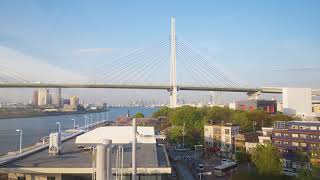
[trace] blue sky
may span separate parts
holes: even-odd
[[[74,71],[80,70],[87,71],[89,63],[92,69],[111,58],[145,46],[151,42],[167,39],[170,32],[170,16],[176,16],[177,37],[190,43],[205,56],[221,67],[232,78],[252,86],[292,86],[319,87],[320,73],[320,1],[315,0],[301,1],[303,0],[235,1],[149,1],[86,1],[72,0],[64,1],[60,0],[50,1],[24,1],[12,0],[0,2],[0,46],[28,55],[51,65]]]

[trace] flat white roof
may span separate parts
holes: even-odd
[[[78,144],[100,144],[105,139],[111,139],[113,144],[127,144],[132,143],[133,126],[108,126],[106,127],[100,127],[81,135],[77,137],[75,143]],[[154,136],[155,134],[154,127],[138,126],[137,129],[137,143],[148,143],[146,144],[156,143],[156,139]]]

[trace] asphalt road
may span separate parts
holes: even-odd
[[[177,161],[176,166],[178,173],[179,179],[184,180],[195,180],[195,179],[192,174],[191,172],[186,165],[180,162],[178,162]]]

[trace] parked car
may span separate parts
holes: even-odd
[[[222,159],[221,162],[221,164],[230,163],[231,162],[235,162],[229,159]]]
[[[287,176],[295,177],[299,176],[297,175],[299,174],[292,169],[287,168],[283,168],[282,171],[283,174]]]
[[[175,171],[172,171],[171,176],[172,179],[176,179],[177,177],[177,175]]]
[[[202,164],[197,164],[197,171],[204,171],[204,165]]]

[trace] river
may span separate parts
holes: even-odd
[[[19,146],[19,138],[20,132],[16,132],[16,129],[21,129],[23,134],[22,139],[23,139],[22,143],[23,147],[31,145],[38,141],[41,137],[48,136],[49,133],[58,131],[58,126],[56,122],[61,122],[61,130],[73,129],[73,121],[70,119],[75,119],[77,125],[84,126],[85,122],[84,118],[84,114],[76,114],[74,115],[48,116],[42,117],[21,118],[11,119],[0,119],[0,154],[6,153],[9,151],[18,150]],[[146,117],[151,116],[153,112],[157,110],[157,108],[127,107],[123,107],[119,108],[111,108],[108,114],[108,119],[114,121],[118,117],[126,115],[129,109],[131,115],[133,115],[137,112],[142,112]],[[94,113],[86,115],[92,116],[93,122],[95,122],[102,119],[102,118],[107,119],[107,113]]]

